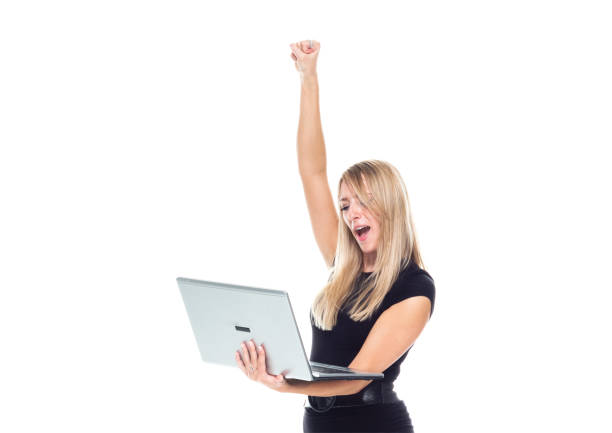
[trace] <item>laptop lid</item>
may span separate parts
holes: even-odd
[[[202,361],[236,367],[235,352],[241,348],[240,343],[252,339],[257,344],[263,343],[266,349],[267,372],[273,375],[282,374],[287,378],[291,378],[309,381],[313,380],[309,363],[294,316],[287,292],[279,290],[266,289],[178,277],[177,281],[200,352]]]

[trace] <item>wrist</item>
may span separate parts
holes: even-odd
[[[302,84],[303,85],[314,85],[318,84],[318,77],[316,72],[310,72],[308,73],[301,73],[300,76]]]
[[[283,383],[276,385],[270,388],[280,393],[289,393],[291,388],[291,386],[288,382],[284,381]]]
[[[286,379],[283,383],[277,390],[280,392],[284,393],[303,394],[307,394],[306,389],[311,382],[307,382],[297,379]]]

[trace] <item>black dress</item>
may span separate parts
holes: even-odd
[[[311,361],[343,366],[348,366],[360,350],[375,322],[386,309],[405,299],[416,296],[426,296],[432,303],[431,316],[435,300],[435,288],[432,276],[412,262],[402,270],[379,308],[367,321],[355,322],[346,313],[346,304],[339,310],[337,323],[331,331],[325,331],[315,327],[311,313],[312,339]],[[373,404],[356,407],[337,407],[321,414],[306,407],[303,418],[303,429],[305,433],[322,432],[414,432],[405,403],[401,400],[395,403]],[[393,383],[400,373],[400,366],[410,349],[384,372],[384,382]],[[361,273],[354,290],[359,290],[363,280],[372,273]],[[351,295],[349,302],[355,298]],[[372,386],[376,381],[367,385]]]

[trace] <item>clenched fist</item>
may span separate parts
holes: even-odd
[[[316,63],[320,48],[320,43],[316,41],[312,40],[312,48],[310,48],[310,40],[305,40],[300,42],[289,44],[292,52],[290,56],[295,62],[295,66],[302,76],[316,74]]]

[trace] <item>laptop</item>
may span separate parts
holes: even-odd
[[[285,378],[307,381],[336,380],[376,380],[385,378],[383,373],[359,371],[345,367],[309,361],[305,351],[287,292],[283,291],[192,279],[178,277],[177,281],[197,343],[202,360],[206,362],[236,367],[235,351],[241,352],[241,343],[252,339],[257,344],[264,344],[266,351],[267,372],[272,375],[283,374]]]

